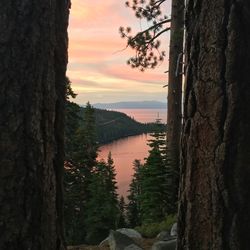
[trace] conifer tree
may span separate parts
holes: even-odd
[[[84,216],[82,212],[84,208],[84,204],[85,200],[83,199],[84,195],[84,191],[82,187],[84,186],[84,177],[78,168],[69,162],[65,162],[64,186],[64,203],[65,225],[66,225],[65,229],[66,239],[68,244],[81,244],[85,236],[85,230],[83,224]]]
[[[118,198],[117,192],[117,188],[116,175],[114,163],[111,152],[109,152],[107,160],[107,188],[109,191],[113,198],[112,200],[116,203]]]
[[[232,1],[220,1],[216,0],[204,1],[197,1],[187,1],[186,30],[187,69],[184,106],[184,119],[182,141],[182,156],[178,234],[178,243],[176,249],[181,250],[185,249],[242,250],[250,250],[249,236],[250,228],[250,128],[250,81],[249,77],[250,67],[250,0]]]
[[[155,122],[155,125],[154,132],[149,134],[153,138],[148,140],[148,145],[149,145],[151,149],[156,148],[158,148],[164,160],[166,160],[166,133],[163,129],[161,121],[161,119],[157,118]]]
[[[166,161],[166,154],[165,137],[165,133],[160,131],[158,128],[156,131],[150,135],[153,137],[149,141],[148,145],[150,146],[149,155],[144,166],[141,171],[141,193],[140,197],[141,209],[141,218],[143,224],[152,222],[156,222],[162,220],[165,216],[167,212],[167,196]],[[156,124],[160,125],[160,119],[156,119]],[[160,128],[160,126],[157,127]]]
[[[141,225],[141,207],[140,203],[141,187],[141,171],[143,166],[140,161],[136,159],[133,164],[134,173],[129,188],[128,193],[129,191],[128,199],[127,212],[127,216],[128,222],[130,227],[134,227],[140,225]]]
[[[70,80],[66,77],[66,95],[65,116],[65,161],[72,163],[73,163],[73,153],[75,152],[76,146],[76,133],[80,125],[80,122],[81,118],[79,114],[80,114],[80,106],[70,100],[70,98],[74,98],[73,99],[77,96],[72,89]]]
[[[62,200],[63,200],[62,183],[64,152],[64,133],[65,95],[65,75],[68,57],[67,53],[68,41],[67,29],[69,11],[67,1],[52,0],[48,1],[40,0],[35,1],[27,0],[25,1],[1,1],[0,14],[1,24],[0,41],[0,70],[1,74],[0,81],[0,173],[0,250],[7,250],[25,249],[39,250],[43,249],[50,250],[63,250],[67,248],[64,246]]]
[[[88,101],[84,110],[83,121],[83,125],[78,129],[76,137],[77,142],[77,147],[74,154],[74,161],[78,162],[80,165],[84,165],[86,169],[90,172],[93,167],[95,166],[96,162],[97,155],[98,149],[95,120],[94,113],[95,112],[93,107],[91,106],[89,102]]]
[[[87,104],[84,113],[82,124],[75,133],[68,138],[72,138],[71,147],[66,155],[66,163],[64,184],[65,188],[65,196],[66,234],[68,242],[74,244],[82,243],[85,239],[86,231],[84,225],[84,221],[86,217],[85,210],[86,204],[90,198],[89,188],[91,177],[91,172],[96,164],[96,160],[98,147],[96,140],[94,110],[88,102]]]
[[[126,213],[125,215],[126,209],[126,205],[125,200],[123,196],[121,196],[119,200],[119,218],[117,227],[119,228],[123,228],[127,226],[126,219]]]
[[[108,163],[104,162],[105,161],[98,162],[92,173],[91,181],[88,187],[89,195],[89,199],[86,204],[86,217],[85,223],[87,231],[86,241],[89,243],[94,244],[98,243],[106,237],[107,237],[110,229],[115,229],[117,226],[119,216],[118,197],[116,190],[115,172],[112,159],[109,153]]]
[[[127,46],[135,50],[135,56],[131,57],[127,62],[132,68],[138,68],[142,71],[149,68],[155,68],[159,62],[161,63],[166,55],[165,51],[161,51],[162,44],[159,38],[163,36],[166,32],[170,30],[169,59],[169,69],[164,73],[168,73],[168,82],[163,86],[168,88],[168,93],[167,98],[168,102],[167,115],[168,120],[167,135],[167,141],[168,157],[170,160],[167,164],[172,167],[171,174],[172,196],[173,201],[176,205],[178,198],[180,164],[180,144],[182,120],[182,87],[183,73],[185,69],[183,60],[184,56],[183,46],[184,36],[184,12],[185,0],[171,0],[171,18],[166,16],[166,6],[163,5],[168,1],[166,0],[143,0],[139,1],[135,0],[127,0],[125,5],[134,11],[137,18],[146,20],[148,25],[144,30],[140,31],[133,35],[130,27],[120,27],[119,31],[122,38],[127,38]]]
[[[164,161],[159,148],[157,144],[154,144],[154,147],[150,151],[150,153],[142,170],[141,194],[140,196],[142,219],[143,224],[147,223],[156,222],[161,220],[165,217],[166,211],[166,170],[165,166]]]

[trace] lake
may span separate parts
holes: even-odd
[[[148,156],[149,145],[148,147],[147,142],[151,135],[143,134],[142,135],[132,136],[118,140],[100,147],[100,150],[98,159],[107,159],[108,153],[111,152],[113,157],[117,175],[118,191],[119,195],[127,196],[127,192],[133,173],[133,162],[135,159],[139,159],[144,163],[144,158]],[[114,110],[124,113],[138,121],[143,123],[154,122],[159,116],[163,123],[166,123],[166,109],[118,109]]]
[[[117,175],[116,178],[118,186],[118,191],[119,195],[127,196],[127,192],[133,173],[133,162],[135,159],[139,159],[144,163],[144,158],[148,156],[149,145],[148,147],[147,142],[151,135],[143,134],[142,135],[132,136],[124,138],[102,146],[99,153],[98,160],[102,159],[102,158],[106,160],[109,152],[112,152],[112,157],[114,161],[115,166]]]
[[[138,121],[143,123],[154,122],[155,122],[156,119],[159,118],[162,120],[162,123],[166,123],[167,119],[167,110],[165,109],[113,109],[111,110],[118,111],[124,113]]]

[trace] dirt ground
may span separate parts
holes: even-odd
[[[97,246],[79,245],[80,246],[68,246],[68,250],[109,250],[109,247],[104,247],[106,246],[101,247]],[[157,239],[143,239],[141,244],[140,244],[142,248],[142,249],[146,250],[150,250],[153,244],[156,240]]]

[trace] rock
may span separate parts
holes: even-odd
[[[170,236],[177,236],[177,223],[174,223],[172,227],[170,232]]]
[[[109,245],[109,237],[108,237],[102,241],[99,245],[99,247],[108,247]]]
[[[128,236],[124,234],[119,232],[120,231],[115,231],[111,230],[108,238],[110,249],[111,250],[123,250],[127,247],[135,247],[131,245],[134,245],[138,247],[137,250],[141,249],[133,239]],[[132,250],[132,249],[136,249],[134,248],[126,248]]]
[[[166,241],[171,239],[172,238],[169,233],[168,231],[163,231],[159,233],[156,238],[157,238],[158,241]]]
[[[137,245],[133,244],[130,245],[124,248],[124,250],[142,250],[142,248]]]
[[[142,237],[140,233],[133,229],[127,228],[123,228],[115,230],[117,231],[128,236],[128,237],[136,239],[142,239]]]
[[[174,240],[164,241],[159,241],[155,243],[153,244],[155,245],[153,245],[151,250],[175,250],[176,246],[176,239],[172,239]]]

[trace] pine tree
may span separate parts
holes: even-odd
[[[166,133],[163,129],[161,121],[161,119],[157,118],[155,122],[154,132],[149,135],[153,138],[148,140],[148,144],[152,150],[154,148],[160,149],[159,150],[164,160],[166,160]]]
[[[177,204],[178,195],[180,168],[180,144],[182,120],[182,97],[183,65],[183,61],[184,20],[184,14],[185,0],[171,0],[171,18],[166,16],[166,10],[164,4],[168,0],[162,0],[158,1],[154,0],[144,0],[140,1],[132,0],[127,0],[125,5],[134,11],[137,18],[147,20],[148,27],[132,36],[131,27],[120,27],[119,31],[122,38],[127,38],[127,47],[129,47],[136,52],[134,57],[130,58],[127,63],[133,68],[138,68],[142,71],[148,68],[155,68],[159,62],[161,63],[166,55],[165,51],[161,51],[162,44],[159,38],[165,33],[170,30],[169,69],[164,73],[168,73],[168,83],[163,86],[168,88],[167,101],[168,99],[167,118],[168,125],[167,128],[167,140],[168,156],[169,160],[168,164],[171,165],[172,178],[171,183],[173,196],[172,194],[173,203]],[[177,210],[175,205],[175,212]]]
[[[166,211],[166,170],[165,166],[164,161],[159,148],[155,145],[150,151],[150,154],[146,161],[145,165],[142,169],[142,182],[140,199],[141,205],[142,221],[143,225],[145,223],[156,222],[161,220],[165,217]]]
[[[64,210],[66,217],[66,234],[68,243],[74,244],[83,243],[86,235],[85,225],[84,221],[86,217],[85,208],[90,196],[89,187],[91,180],[92,171],[96,164],[96,160],[98,148],[96,140],[94,110],[88,102],[84,111],[82,124],[69,138],[73,139],[70,143],[71,147],[67,148],[69,149],[65,163],[66,166],[65,171],[65,179],[64,183],[65,191],[65,210]]]
[[[69,99],[71,98],[75,98],[77,96],[72,89],[70,80],[66,77],[66,102],[65,123],[65,161],[73,164],[73,155],[76,149],[76,133],[80,125],[81,118],[80,115],[80,106],[75,103],[70,101]]]
[[[68,244],[79,244],[83,242],[86,232],[84,228],[84,212],[83,214],[85,202],[83,198],[85,195],[85,190],[83,190],[84,183],[85,179],[78,168],[69,162],[65,162],[64,186],[64,203],[65,225],[66,225],[65,229],[66,239]]]
[[[121,196],[119,200],[119,216],[118,223],[117,227],[119,228],[123,228],[127,227],[126,218],[126,213],[125,215],[126,209],[126,205],[125,200],[123,196]]]
[[[197,1],[187,1],[186,29],[187,70],[184,106],[184,119],[182,139],[182,166],[178,229],[178,250],[189,249],[238,250],[250,250],[249,236],[250,228],[250,104],[250,80],[249,76],[250,68],[250,34],[249,30],[250,22],[250,0],[232,1],[220,1],[216,0],[206,1],[199,0]]]
[[[62,199],[62,183],[64,152],[65,77],[67,62],[67,51],[68,41],[67,30],[69,9],[66,1],[53,0],[49,1],[40,0],[34,1],[29,0],[25,1],[1,1],[0,14],[1,19],[0,46],[0,70],[1,74],[0,81],[0,170],[0,233],[0,250],[30,249],[35,250],[64,250]]]
[[[141,207],[141,218],[143,224],[152,222],[156,222],[162,220],[165,216],[167,212],[167,195],[166,156],[166,152],[165,133],[160,131],[158,128],[156,131],[150,135],[154,138],[149,140],[149,145],[151,149],[149,151],[149,155],[144,166],[141,171],[141,193],[140,197]],[[160,125],[160,121],[161,120],[157,119],[156,124]]]
[[[89,243],[94,244],[98,243],[105,238],[108,234],[110,229],[114,229],[117,227],[119,215],[119,211],[117,195],[116,190],[117,188],[115,178],[115,172],[112,159],[109,153],[108,163],[104,162],[105,161],[98,162],[92,173],[91,181],[88,187],[89,195],[89,199],[86,205],[86,218],[85,223],[87,231],[86,241]]]
[[[87,232],[86,241],[90,244],[96,244],[98,243],[107,236],[110,229],[114,228],[114,224],[112,218],[113,214],[110,213],[109,198],[107,195],[107,189],[105,180],[106,164],[105,162],[101,162],[97,164],[95,171],[92,175],[90,184],[88,188],[88,191],[90,195],[90,199],[87,201],[86,208],[86,216],[85,225]],[[111,219],[111,224],[110,222]]]
[[[141,187],[141,171],[143,166],[140,161],[136,159],[133,164],[134,173],[128,190],[129,194],[127,198],[128,198],[127,213],[128,222],[130,227],[134,227],[140,225],[141,225],[141,207],[140,203]]]
[[[78,130],[76,134],[76,142],[77,146],[74,153],[73,157],[75,162],[79,163],[80,165],[84,165],[86,169],[90,172],[91,172],[92,168],[96,165],[96,161],[98,149],[97,137],[96,132],[96,128],[94,112],[95,112],[93,107],[91,106],[89,102],[88,102],[84,110],[83,120],[82,125]]]
[[[115,170],[114,161],[113,161],[111,152],[109,152],[107,160],[107,188],[111,194],[113,202],[117,202],[118,197],[117,192],[116,171],[115,173]]]

